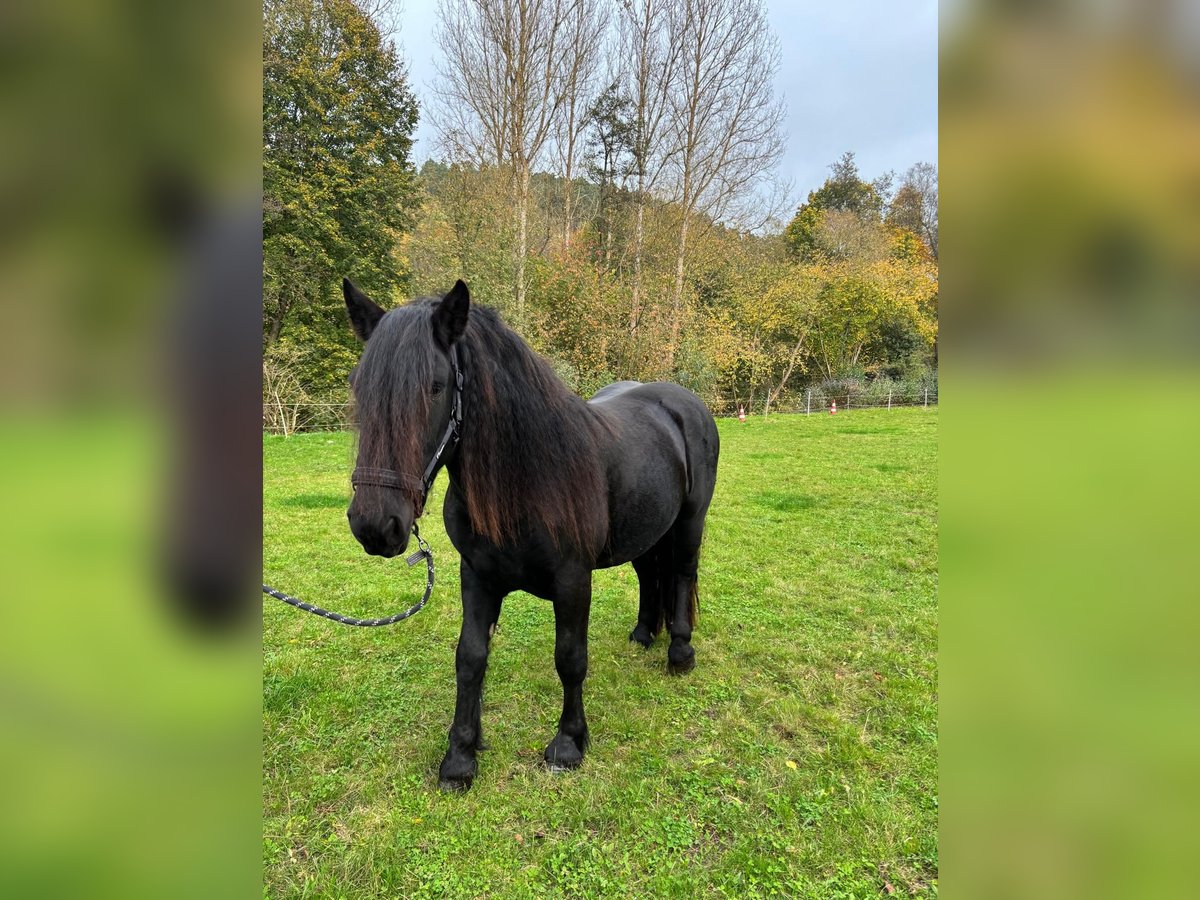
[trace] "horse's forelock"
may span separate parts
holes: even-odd
[[[358,434],[358,466],[419,474],[424,468],[421,445],[428,421],[430,401],[429,389],[434,369],[435,355],[430,318],[432,304],[427,301],[416,301],[391,311],[381,320],[365,347],[355,375],[354,388],[354,420]]]

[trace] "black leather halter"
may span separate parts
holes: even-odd
[[[351,483],[356,488],[361,485],[368,485],[410,491],[416,496],[416,518],[422,515],[426,499],[446,454],[456,446],[460,438],[463,411],[462,398],[464,378],[458,359],[457,346],[453,344],[448,352],[454,380],[454,391],[450,419],[437,448],[421,477],[388,469],[356,467],[351,476]]]

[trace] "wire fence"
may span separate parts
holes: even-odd
[[[765,398],[704,398],[706,404],[716,417],[736,417],[743,413],[747,416],[774,414],[801,414],[828,413],[835,405],[838,412],[856,409],[878,408],[887,409],[903,407],[925,407],[936,406],[938,402],[937,389],[922,389],[915,390],[871,391],[831,393],[823,390],[808,390],[770,402],[769,407]]]
[[[903,407],[929,407],[938,405],[938,394],[936,389],[848,392],[833,394],[820,390],[808,390],[771,401],[769,411],[765,398],[706,397],[702,398],[715,417],[737,417],[743,412],[748,417],[769,414],[801,414],[828,413],[835,404],[838,412],[860,409],[887,409]],[[296,433],[346,430],[352,426],[352,404],[348,402],[323,402],[274,398],[263,402],[263,429],[265,433],[286,435]]]

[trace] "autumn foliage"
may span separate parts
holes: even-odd
[[[720,411],[744,403],[761,412],[793,401],[810,387],[846,380],[864,387],[876,380],[915,378],[936,369],[938,287],[936,168],[918,163],[898,181],[890,172],[867,182],[849,152],[830,166],[830,177],[784,222],[772,174],[781,150],[777,101],[765,79],[752,106],[757,160],[737,179],[704,156],[716,138],[683,127],[676,118],[727,103],[687,80],[687,71],[737,72],[757,60],[770,67],[779,56],[758,0],[683,0],[608,10],[600,0],[581,0],[578,8],[544,0],[529,7],[564,39],[584,27],[610,35],[604,51],[568,60],[574,69],[536,109],[548,122],[535,143],[497,131],[497,151],[444,141],[442,156],[416,170],[411,161],[412,136],[419,110],[396,47],[358,0],[270,0],[264,36],[264,347],[277,383],[295,383],[306,397],[340,401],[356,350],[341,308],[339,278],[350,274],[386,306],[442,291],[463,277],[476,298],[499,309],[572,388],[586,395],[614,379],[673,380],[693,389]],[[746,17],[742,26],[731,25],[745,56],[696,40],[686,71],[667,32],[718,14]],[[477,108],[455,109],[455,92],[443,91],[432,112],[443,125],[478,118]],[[539,48],[516,46],[511,53],[535,53]]]

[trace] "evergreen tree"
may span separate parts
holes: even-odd
[[[394,44],[383,37],[368,13],[354,0],[269,0],[265,3],[263,120],[264,138],[264,337],[268,346],[288,337],[308,352],[306,378],[318,388],[334,387],[353,363],[353,341],[343,320],[340,277],[349,276],[373,296],[385,299],[397,295],[406,278],[396,251],[398,237],[412,228],[417,199],[410,156],[418,109]]]

